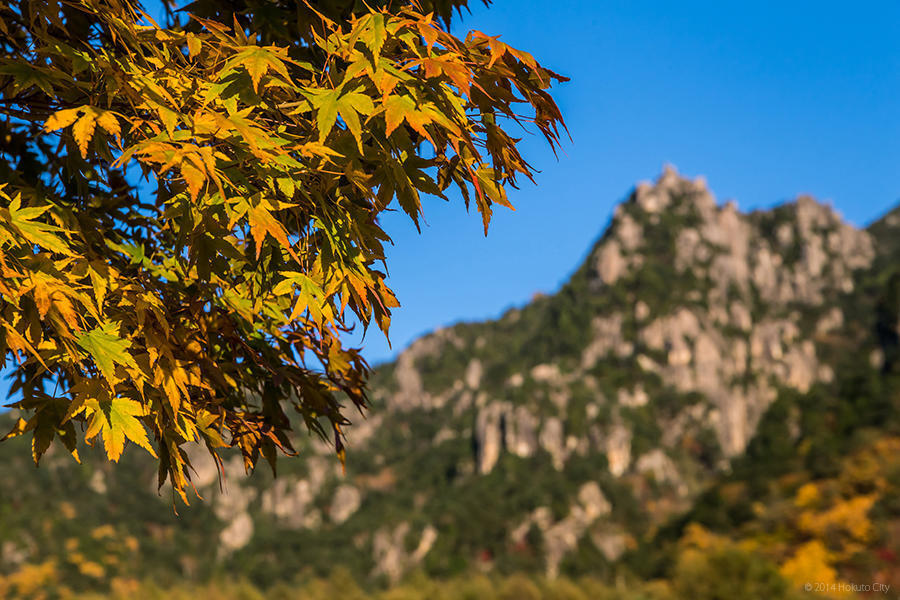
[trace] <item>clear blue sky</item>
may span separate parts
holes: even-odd
[[[679,2],[557,0],[496,0],[489,10],[471,0],[474,12],[454,24],[456,34],[474,27],[534,54],[543,64],[573,79],[555,91],[573,136],[558,161],[536,137],[523,142],[525,154],[540,171],[536,185],[511,193],[517,212],[498,209],[488,238],[484,238],[478,214],[466,215],[461,203],[425,202],[428,225],[420,236],[403,215],[389,215],[384,222],[396,245],[389,250],[390,282],[404,305],[394,313],[392,330],[393,352],[374,329],[366,336],[364,353],[372,363],[388,359],[421,334],[453,322],[495,317],[511,306],[524,304],[535,292],[553,292],[577,266],[608,220],[612,210],[637,180],[654,178],[667,161],[689,176],[705,175],[719,200],[735,199],[742,209],[770,206],[804,192],[829,201],[853,223],[864,226],[900,200],[900,4],[896,0],[859,2],[768,2],[739,3],[686,0]]]

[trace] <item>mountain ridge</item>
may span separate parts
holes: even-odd
[[[155,500],[153,466],[133,451],[126,453],[126,466],[112,468],[85,448],[83,467],[67,464],[58,452],[34,479],[50,490],[73,489],[75,493],[48,499],[32,486],[5,490],[0,505],[0,557],[8,570],[50,555],[78,570],[51,542],[61,536],[83,541],[71,519],[116,529],[119,538],[140,540],[138,554],[152,556],[150,571],[165,579],[179,574],[198,579],[238,571],[262,582],[289,578],[298,562],[320,574],[341,563],[362,579],[392,583],[417,568],[437,577],[475,570],[563,573],[639,571],[628,561],[690,511],[757,452],[759,426],[770,427],[771,411],[780,409],[788,443],[803,445],[813,405],[789,398],[842,397],[848,354],[873,377],[889,369],[895,353],[896,323],[875,327],[898,310],[885,287],[900,246],[893,243],[900,224],[896,209],[864,230],[845,223],[833,209],[805,196],[765,211],[740,212],[733,203],[718,204],[702,179],[687,180],[668,167],[655,183],[638,184],[616,211],[584,261],[558,290],[485,322],[459,323],[420,337],[392,361],[376,367],[371,382],[372,411],[348,430],[348,474],[343,477],[330,449],[298,434],[302,458],[282,461],[277,480],[262,471],[244,479],[240,457],[225,457],[227,493],[219,493],[216,465],[202,452],[192,452],[195,485],[206,500],[181,510],[177,521],[166,515],[167,496]],[[22,480],[27,450],[9,443],[2,448],[4,481]],[[51,533],[36,536],[34,521],[49,518]],[[123,506],[141,515],[142,521],[123,516]],[[30,507],[33,515],[15,516],[16,507]]]

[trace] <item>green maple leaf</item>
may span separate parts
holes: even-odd
[[[54,85],[66,82],[64,75],[56,70],[40,68],[32,64],[8,61],[0,67],[0,73],[12,76],[14,80],[13,91],[25,90],[33,86],[38,88],[51,97],[55,95],[54,89]]]
[[[365,118],[371,114],[374,110],[374,104],[368,96],[358,92],[351,92],[342,96],[338,104],[338,111],[357,142],[358,146],[362,152],[361,139],[362,130],[360,122],[360,116]]]
[[[335,124],[338,112],[341,91],[339,87],[338,89],[324,91],[316,89],[311,89],[307,90],[307,96],[311,104],[317,110],[316,121],[320,139],[325,139]]]
[[[263,76],[270,69],[282,76],[287,82],[291,81],[286,67],[283,58],[268,48],[255,46],[250,46],[232,57],[225,65],[220,76],[224,76],[228,71],[239,65],[244,67],[250,76],[255,92],[259,93],[259,84]]]
[[[273,293],[277,295],[292,294],[296,293],[296,300],[290,317],[291,321],[308,309],[316,322],[323,322],[323,317],[330,321],[334,318],[330,307],[327,303],[325,293],[318,284],[305,274],[297,272],[283,272],[284,279],[273,288]]]
[[[368,35],[365,37],[364,42],[372,53],[376,60],[380,55],[387,37],[386,25],[384,15],[377,13],[370,15]]]
[[[306,96],[317,111],[316,122],[320,140],[324,140],[333,128],[339,114],[356,140],[358,145],[361,143],[361,127],[360,116],[366,118],[374,112],[374,104],[371,98],[355,90],[345,94],[339,86],[337,89],[324,91],[311,88],[306,90]]]
[[[115,365],[118,364],[137,368],[135,361],[127,351],[132,342],[120,338],[115,332],[115,327],[111,322],[102,326],[80,335],[76,338],[77,344],[90,354],[104,377],[112,384],[114,380]]]
[[[64,231],[58,227],[33,220],[49,210],[49,206],[25,208],[21,208],[20,196],[17,195],[12,201],[8,208],[10,215],[10,223],[28,242],[41,246],[53,252],[69,254],[70,250],[66,243],[53,233]]]

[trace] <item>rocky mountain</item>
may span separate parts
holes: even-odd
[[[171,495],[156,495],[154,467],[136,451],[126,452],[125,465],[111,466],[87,449],[81,467],[59,451],[34,471],[26,448],[11,442],[0,447],[0,574],[50,560],[89,583],[128,574],[138,556],[143,574],[173,580],[239,572],[260,582],[291,579],[301,568],[324,574],[339,564],[362,580],[394,583],[415,569],[439,578],[467,571],[619,574],[661,577],[674,558],[663,553],[686,534],[690,520],[739,538],[731,522],[760,522],[766,511],[757,507],[743,520],[712,521],[703,510],[721,489],[762,481],[790,496],[801,484],[784,484],[782,466],[815,481],[835,474],[812,472],[818,446],[835,466],[857,432],[869,426],[886,446],[897,403],[890,379],[897,339],[899,217],[896,211],[864,231],[847,224],[830,207],[804,196],[770,210],[743,213],[732,203],[718,204],[702,179],[687,180],[668,168],[654,184],[639,184],[619,207],[587,258],[560,290],[489,322],[456,324],[423,337],[373,375],[371,412],[349,430],[349,459],[345,476],[327,447],[305,440],[301,459],[282,461],[277,479],[261,471],[246,479],[240,457],[227,457],[221,488],[214,463],[197,450],[194,483],[204,499],[173,514]],[[881,382],[870,405],[858,400],[857,376]],[[783,563],[791,558],[792,546],[783,548]],[[776,461],[773,448],[788,448]]]

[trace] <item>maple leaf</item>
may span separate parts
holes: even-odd
[[[293,250],[287,237],[287,233],[283,226],[272,214],[265,204],[261,203],[250,207],[247,212],[248,220],[256,246],[256,256],[259,258],[266,235],[271,235],[279,244],[290,252],[299,263],[299,258],[295,255]]]
[[[196,201],[206,181],[206,173],[201,170],[186,160],[181,165],[181,173],[187,184],[192,201]]]
[[[45,131],[50,132],[55,131],[70,126],[77,120],[78,116],[83,110],[83,108],[73,108],[71,109],[64,109],[56,112],[47,119],[44,126]]]
[[[66,294],[73,292],[59,285],[55,279],[40,272],[35,272],[30,275],[33,297],[41,319],[45,318],[50,309],[54,307],[73,330],[80,330],[77,313],[74,309],[71,301]]]
[[[371,98],[363,93],[355,92],[351,92],[342,96],[338,103],[338,111],[357,142],[358,148],[362,151],[361,135],[362,131],[360,120],[360,116],[364,117],[370,115],[374,110],[374,104]]]
[[[111,322],[82,334],[76,337],[77,344],[90,354],[101,373],[112,386],[115,381],[115,364],[137,368],[137,366],[131,354],[127,351],[131,346],[131,342],[120,338],[115,331],[115,327]]]
[[[87,158],[87,148],[90,141],[93,136],[96,124],[96,115],[91,111],[86,111],[77,122],[73,125],[73,134],[80,151],[83,158]]]
[[[121,134],[121,127],[114,113],[110,111],[101,111],[96,119],[96,124],[106,131],[110,134],[120,138]]]
[[[12,76],[14,81],[13,92],[17,92],[35,86],[45,93],[49,96],[54,96],[53,86],[65,80],[60,74],[53,70],[15,62],[9,62],[0,67],[0,73]]]
[[[64,231],[57,227],[34,220],[49,210],[51,206],[25,208],[21,208],[21,197],[16,195],[8,207],[10,215],[10,223],[29,243],[41,246],[51,251],[64,254],[69,253],[69,246],[59,237],[55,233]]]
[[[18,418],[15,423],[12,429],[1,438],[0,441],[4,441],[11,438],[17,437],[33,429],[35,424],[29,422],[22,418]]]
[[[32,456],[35,464],[38,464],[42,455],[46,452],[53,440],[55,433],[55,428],[49,422],[44,419],[39,419],[36,424],[33,430],[32,445]],[[37,415],[34,419],[38,419]]]
[[[193,58],[199,54],[202,48],[202,44],[201,40],[197,38],[194,34],[189,32],[186,36],[186,41],[189,51],[189,57]]]
[[[369,18],[369,34],[366,41],[367,46],[375,58],[379,57],[387,37],[384,14],[374,13]]]
[[[416,103],[414,99],[407,95],[391,95],[384,103],[386,130],[388,137],[408,116],[408,115],[416,110]]]
[[[88,272],[94,292],[96,302],[98,309],[102,310],[102,306],[107,292],[109,288],[109,282],[111,274],[104,264],[97,262],[90,266]]]
[[[80,408],[88,415],[88,425],[84,435],[87,441],[99,434],[102,435],[105,450],[110,460],[117,462],[121,456],[124,449],[126,439],[145,449],[155,457],[156,453],[149,441],[146,430],[138,417],[147,415],[145,408],[139,402],[125,398],[114,397],[98,399],[94,398],[85,399]]]
[[[324,140],[333,128],[339,114],[361,148],[361,129],[360,116],[369,116],[374,110],[374,103],[370,97],[355,90],[345,94],[340,87],[333,90],[307,90],[306,94],[312,106],[317,109],[316,122],[320,140]]]
[[[291,178],[285,177],[281,177],[277,179],[277,184],[278,188],[283,194],[289,198],[292,198],[296,190],[294,182]]]
[[[196,418],[197,430],[201,433],[208,444],[215,448],[224,448],[229,446],[224,441],[221,436],[220,430],[221,426],[219,416],[205,410],[200,410]]]
[[[281,274],[285,278],[275,286],[272,291],[276,296],[296,292],[296,299],[291,312],[290,319],[293,320],[308,309],[313,318],[319,323],[323,322],[323,317],[330,321],[334,318],[329,308],[325,303],[326,295],[319,284],[318,284],[307,275],[299,272],[286,271]]]
[[[270,69],[281,75],[286,81],[290,82],[290,76],[285,65],[283,57],[279,55],[281,51],[279,48],[250,46],[237,54],[228,61],[223,68],[220,75],[226,73],[237,65],[241,65],[251,77],[252,84],[255,92],[259,94],[259,85],[262,78]]]

